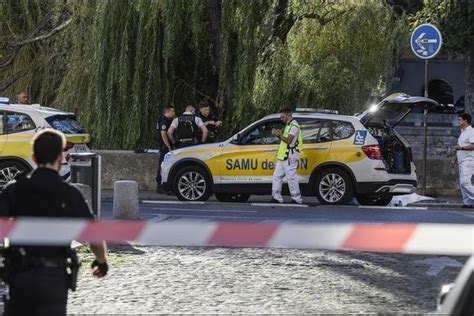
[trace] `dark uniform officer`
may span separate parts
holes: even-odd
[[[9,292],[4,298],[5,306],[5,315],[65,315],[69,288],[75,289],[75,275],[67,273],[67,258],[77,259],[69,245],[59,246],[37,246],[12,244],[6,250],[6,267],[7,273],[3,277],[4,281],[8,284]],[[80,192],[62,180],[58,172],[61,166],[62,152],[66,142],[63,134],[53,130],[45,130],[35,137],[33,147],[34,154],[33,158],[38,166],[30,175],[8,185],[0,196],[0,217],[56,217],[93,219],[94,218]],[[106,275],[108,268],[105,255],[105,244],[90,245],[97,259],[92,264],[95,276],[101,277]],[[77,272],[78,265],[68,266]]]
[[[175,116],[175,110],[173,106],[166,106],[164,109],[163,114],[160,119],[157,125],[157,137],[159,144],[159,164],[156,176],[157,188],[157,193],[164,193],[161,184],[162,180],[161,175],[161,165],[164,159],[164,157],[168,152],[172,150],[172,146],[167,133],[173,120]]]
[[[200,144],[201,143],[205,143],[208,135],[208,131],[202,120],[195,114],[196,108],[192,105],[188,105],[185,110],[184,114],[173,120],[168,131],[168,135],[173,142],[177,148],[183,148]]]
[[[210,111],[210,107],[208,103],[202,103],[200,106],[200,112],[199,117],[201,118],[205,125],[208,130],[207,144],[208,143],[213,143],[218,141],[219,135],[218,135],[222,126],[222,122],[218,116]]]

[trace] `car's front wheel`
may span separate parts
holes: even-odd
[[[243,203],[247,201],[250,198],[250,194],[236,193],[237,194],[227,193],[214,193],[215,196],[218,201],[223,202],[228,202]]]
[[[174,179],[173,190],[179,200],[186,201],[204,201],[208,200],[212,193],[211,188],[211,183],[207,174],[205,170],[199,167],[195,166],[189,166],[185,167],[178,171]]]
[[[352,180],[349,174],[344,170],[337,168],[329,168],[321,171],[317,176],[314,182],[315,189],[317,198],[321,204],[332,205],[348,204],[352,199],[354,195],[354,192]]]
[[[8,161],[4,162],[0,162],[0,190],[2,190],[5,185],[11,181],[12,181],[16,179],[21,175],[26,175],[29,171],[29,169],[22,164],[18,162],[14,161]]]
[[[357,196],[357,200],[361,205],[370,206],[387,206],[391,201],[393,197],[393,196],[388,194],[386,195],[359,195]]]

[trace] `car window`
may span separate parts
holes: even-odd
[[[10,112],[6,112],[6,117],[8,133],[14,133],[31,130],[35,129],[36,127],[32,119],[27,115],[22,113]]]
[[[331,122],[324,120],[309,120],[307,121],[300,121],[300,125],[302,133],[303,142],[304,144],[319,143],[327,142],[331,141]]]
[[[6,134],[6,130],[4,124],[5,126],[4,121],[5,117],[4,112],[0,112],[0,135],[2,135]]]
[[[59,115],[55,115],[57,116],[53,116],[46,118],[46,121],[55,129],[60,131],[65,134],[85,134],[86,130],[80,126],[80,125],[75,118],[76,117],[71,116]]]
[[[270,121],[260,124],[253,128],[244,135],[241,139],[240,144],[243,145],[262,145],[277,144],[280,142],[279,138],[272,135],[272,129],[282,129],[284,125],[281,121]]]
[[[354,133],[354,128],[351,123],[347,122],[339,121],[333,121],[333,140],[340,140],[350,138]]]

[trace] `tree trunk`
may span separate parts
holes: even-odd
[[[211,98],[217,99],[219,88],[220,61],[221,43],[221,37],[222,9],[222,0],[207,0],[207,7],[209,18],[209,28],[211,44],[210,50],[212,57],[212,66],[210,84],[210,89],[209,94],[213,97]]]
[[[465,113],[471,113],[474,105],[474,43],[471,43],[470,48],[466,53],[465,58]]]

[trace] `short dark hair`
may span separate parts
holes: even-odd
[[[63,133],[52,129],[48,129],[42,131],[35,135],[33,139],[33,152],[36,159],[36,163],[39,165],[42,165],[50,163],[54,163],[60,155],[62,155],[64,149],[66,145],[66,139]]]
[[[283,113],[290,114],[293,112],[291,108],[287,107],[282,109],[281,109],[279,113]]]
[[[467,121],[468,124],[471,124],[472,118],[470,114],[466,113],[462,113],[461,115],[460,113],[458,117],[463,119],[463,120]]]
[[[163,109],[163,113],[165,113],[170,110],[175,109],[173,105],[166,105]]]
[[[199,105],[199,109],[210,107],[209,103],[204,101],[205,102],[201,102]]]

